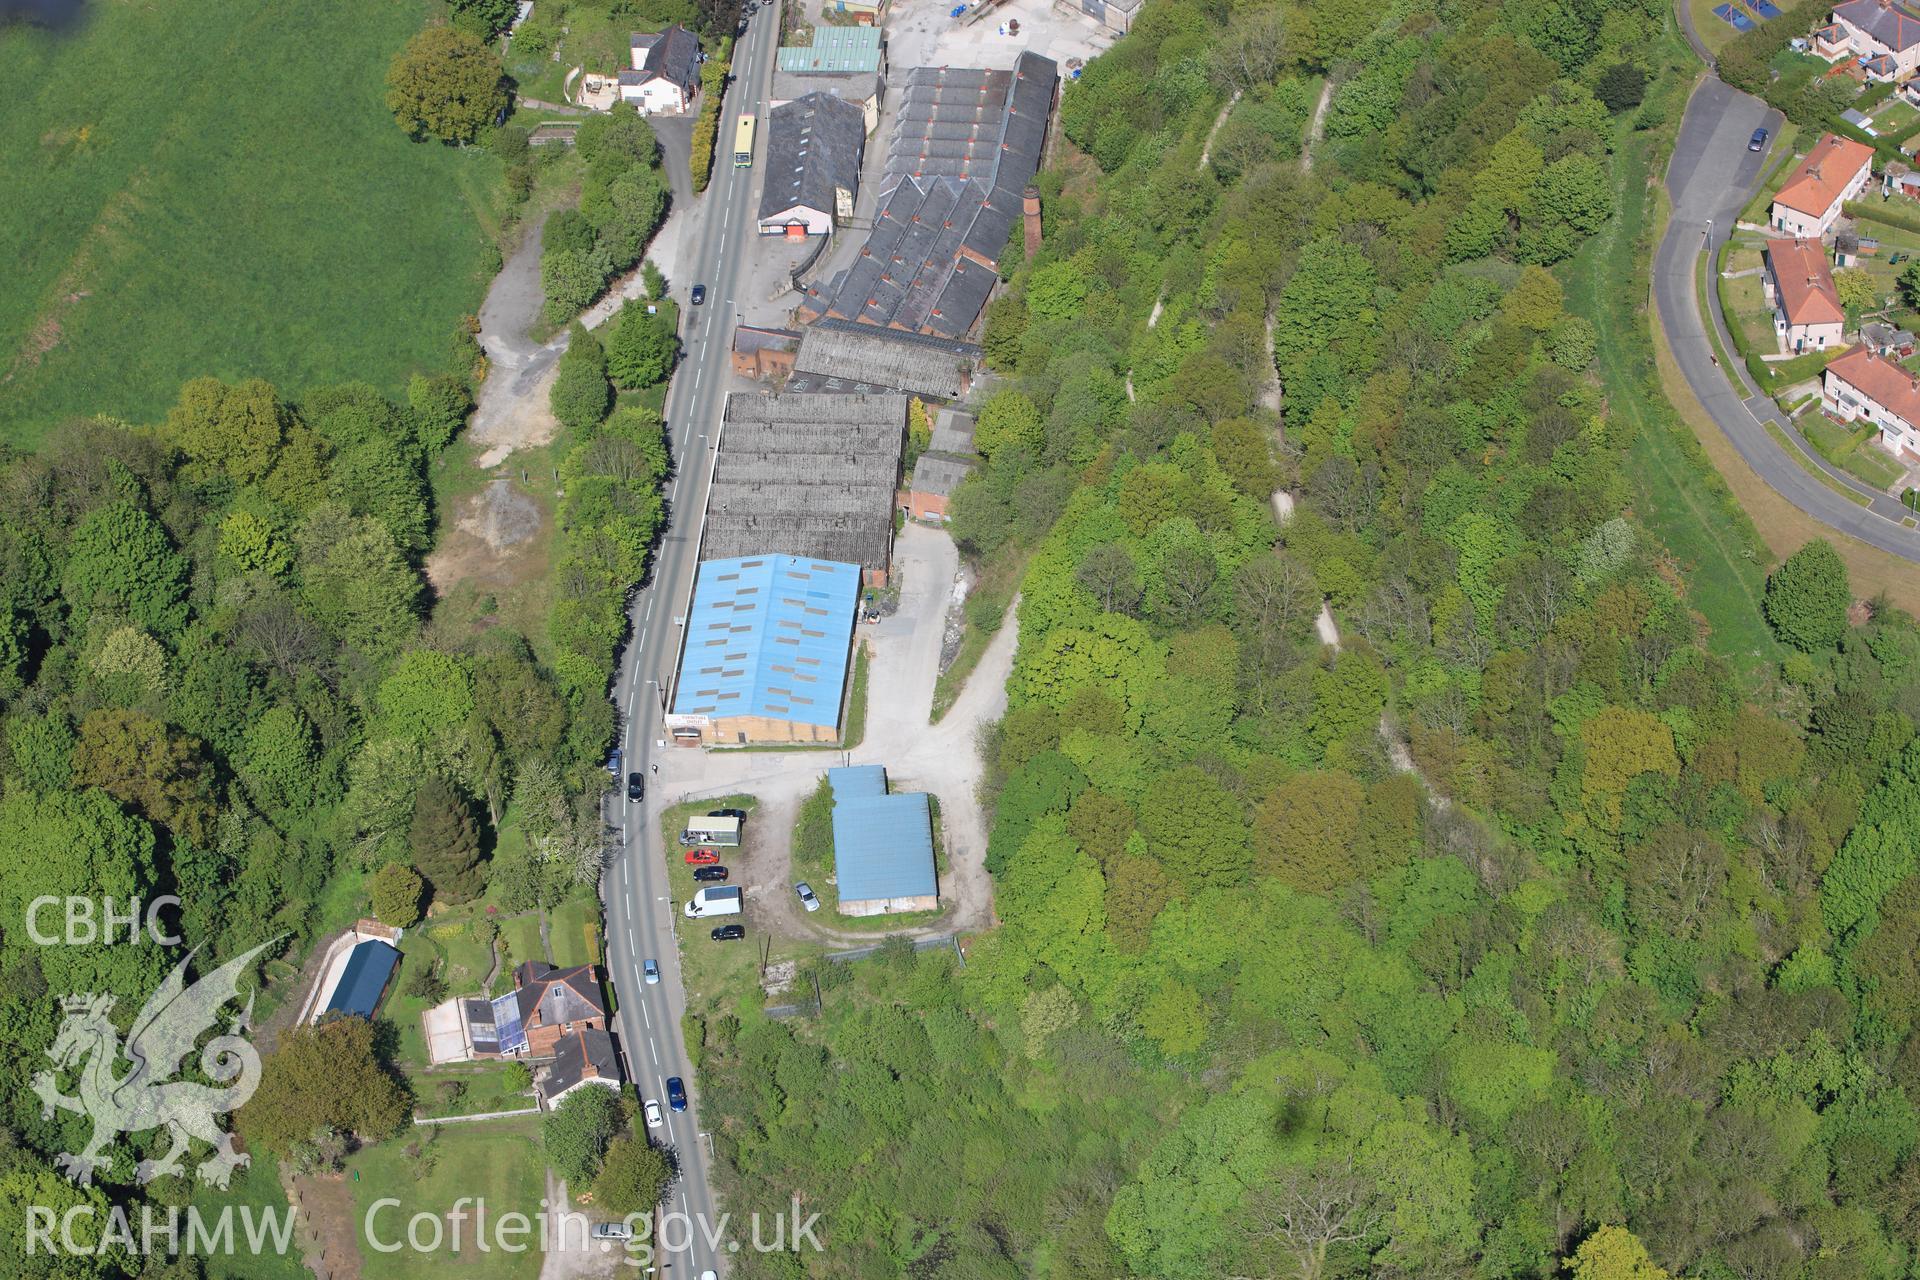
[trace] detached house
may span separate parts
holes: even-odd
[[[1775,239],[1766,242],[1763,287],[1767,301],[1774,306],[1775,330],[1785,348],[1796,353],[1839,345],[1845,318],[1823,248],[1818,241]]]
[[[1870,179],[1873,151],[1863,144],[1825,133],[1773,198],[1769,216],[1769,227],[1795,237],[1817,239],[1829,231],[1840,215],[1843,204],[1859,195]]]
[[[632,103],[645,115],[683,113],[690,108],[699,86],[700,47],[697,37],[684,26],[676,24],[658,33],[636,33],[631,36],[631,69],[621,71],[617,79],[621,101]]]
[[[535,1080],[536,1093],[542,1105],[550,1111],[568,1094],[590,1084],[618,1090],[623,1080],[611,1035],[603,1030],[577,1028],[558,1041],[552,1062],[540,1070]]]
[[[1869,77],[1878,80],[1905,80],[1920,70],[1920,13],[1899,0],[1848,0],[1832,9],[1832,23],[1813,35],[1813,48],[1830,62],[1850,58],[1858,59]]]
[[[1865,419],[1879,428],[1878,443],[1889,452],[1909,463],[1920,462],[1920,378],[1863,346],[1855,346],[1830,363],[1823,374],[1822,407],[1830,415],[1846,423]]]
[[[515,990],[513,996],[526,1055],[543,1058],[554,1054],[564,1039],[579,1030],[607,1031],[607,1010],[601,986],[593,966],[577,966],[561,969],[541,961],[526,961],[514,969]],[[506,1043],[501,1050],[512,1051]]]

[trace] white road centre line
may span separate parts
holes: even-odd
[[[655,1067],[659,1067],[659,1061],[653,1040],[649,1036],[648,1043],[649,1053]]]

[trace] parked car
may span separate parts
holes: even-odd
[[[615,747],[612,752],[606,764],[607,772],[617,779],[622,769],[623,755],[621,748]]]
[[[662,1110],[658,1100],[648,1099],[644,1105],[644,1110],[647,1127],[651,1129],[660,1128],[664,1123]]]
[[[704,865],[696,868],[692,873],[694,881],[700,883],[725,883],[729,878],[728,868],[721,865]]]
[[[743,17],[737,22],[735,30],[736,37],[744,37],[748,29],[748,21]]]
[[[647,959],[643,965],[644,980],[647,985],[657,985],[660,981],[660,972],[656,959]]]
[[[1747,149],[1751,152],[1759,152],[1765,149],[1769,136],[1769,131],[1763,127],[1755,130],[1750,139]]]
[[[739,940],[745,938],[745,929],[743,925],[737,924],[718,926],[710,931],[710,938],[715,941]]]
[[[681,1077],[667,1077],[666,1085],[669,1109],[675,1112],[683,1112],[687,1110],[687,1097]]]
[[[593,1224],[590,1233],[593,1239],[615,1239],[624,1240],[632,1237],[632,1229],[626,1222],[602,1222]]]
[[[707,817],[732,818],[744,824],[748,816],[745,810],[737,808],[725,808],[708,812]]]
[[[707,290],[705,284],[696,284],[692,286],[690,299],[692,305],[698,306],[703,304],[706,298]]]
[[[629,801],[638,802],[644,799],[644,786],[643,775],[637,772],[630,772],[627,776],[626,794]]]
[[[819,911],[820,903],[815,893],[807,882],[799,882],[794,885],[795,892],[808,912]]]
[[[706,848],[688,849],[684,855],[685,865],[698,866],[712,865],[720,861],[720,855],[717,850]]]

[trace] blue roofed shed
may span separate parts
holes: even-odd
[[[882,765],[863,765],[842,767],[830,769],[828,776],[832,793],[836,803],[848,800],[887,795],[886,773]]]
[[[723,744],[837,741],[861,576],[860,565],[783,555],[762,555],[704,562],[699,566],[668,726],[678,741]]]
[[[359,942],[353,949],[322,1016],[336,1012],[371,1019],[400,958],[400,952],[387,942],[370,939]]]
[[[878,765],[829,770],[834,800],[832,819],[838,905],[841,914],[858,916],[938,909],[938,895],[929,798],[925,793],[887,794],[884,770]]]

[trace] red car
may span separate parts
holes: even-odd
[[[711,865],[720,862],[720,855],[716,850],[707,848],[688,849],[683,857],[686,865],[697,866]]]

